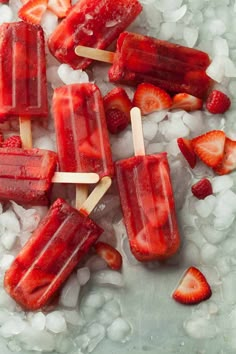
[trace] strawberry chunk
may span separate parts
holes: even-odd
[[[133,105],[140,108],[142,115],[146,115],[155,111],[159,111],[161,110],[170,108],[172,104],[172,100],[170,96],[167,92],[160,88],[151,84],[147,83],[143,83],[139,85],[138,86],[135,92],[133,101]]]
[[[103,99],[105,112],[112,109],[116,109],[124,113],[130,121],[130,111],[133,106],[131,101],[126,92],[123,88],[119,87],[112,89],[108,94],[105,95]]]
[[[199,158],[208,166],[213,168],[217,166],[222,162],[223,158],[224,149],[225,141],[226,137],[224,132],[219,130],[213,130],[192,139],[192,144],[194,151]]]
[[[179,148],[181,152],[189,164],[191,168],[194,168],[196,164],[196,155],[193,149],[192,143],[191,140],[189,140],[185,138],[178,138],[177,141]]]
[[[181,109],[187,111],[192,111],[202,109],[203,105],[203,100],[199,98],[186,93],[178,93],[180,94],[176,94],[173,98],[173,102],[171,108],[172,109]]]
[[[104,242],[97,242],[94,247],[97,254],[102,258],[103,258],[109,267],[114,270],[120,270],[120,269],[122,265],[122,257],[121,255],[115,248],[108,244]]]
[[[32,24],[40,24],[42,17],[45,12],[47,8],[48,2],[48,0],[30,0],[24,4],[20,9],[18,13],[19,18],[20,18],[25,21]]]
[[[21,148],[22,146],[22,142],[20,136],[12,136],[8,138],[7,138],[4,142],[3,141],[1,146],[5,148],[6,147],[17,148]]]
[[[115,134],[119,133],[125,129],[129,124],[130,120],[129,119],[125,113],[117,109],[109,109],[106,113],[106,117],[107,127],[109,131],[111,134]]]
[[[206,107],[209,112],[213,114],[221,114],[227,111],[230,107],[231,103],[230,99],[227,95],[222,92],[217,90],[213,90],[208,97],[206,103]]]
[[[217,174],[222,175],[227,174],[236,169],[236,141],[234,141],[226,137],[224,149],[224,153],[222,163],[214,168],[214,170]]]
[[[54,13],[54,14],[60,18],[61,18],[65,17],[72,6],[71,1],[72,0],[49,0],[48,3],[48,9]]]
[[[198,269],[194,267],[190,267],[185,273],[180,281],[180,282],[176,289],[172,295],[173,299],[183,304],[197,304],[211,297],[212,293],[210,286],[207,281],[205,277]]]
[[[191,188],[193,195],[199,199],[203,199],[209,195],[213,194],[212,185],[210,181],[206,178],[202,178],[202,179],[193,185],[192,186]]]

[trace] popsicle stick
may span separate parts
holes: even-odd
[[[110,177],[106,176],[104,177],[103,177],[97,185],[83,204],[79,209],[79,211],[86,215],[89,215],[95,207],[99,201],[104,195],[111,185],[112,181]]]
[[[134,150],[135,156],[145,155],[145,148],[143,136],[142,121],[141,112],[139,108],[137,107],[133,107],[130,112],[131,117],[131,121],[133,140]]]
[[[80,209],[80,208],[87,199],[88,197],[88,185],[84,184],[76,184],[76,192],[75,205],[76,209]]]
[[[29,117],[19,117],[20,129],[20,135],[22,142],[22,147],[26,149],[31,149],[33,146],[32,141],[31,122],[31,118]]]
[[[114,52],[107,51],[99,49],[83,46],[77,46],[75,49],[75,53],[79,56],[95,60],[108,63],[113,63],[115,54]]]
[[[99,175],[95,173],[88,173],[60,172],[55,172],[53,176],[52,181],[54,183],[62,183],[89,184],[97,183],[99,180]]]

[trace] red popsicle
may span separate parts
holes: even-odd
[[[71,9],[64,20],[59,25],[51,35],[48,42],[49,48],[52,53],[60,62],[69,64],[71,66],[75,69],[84,69],[93,61],[89,59],[79,58],[74,52],[76,45],[82,45],[90,47],[103,49],[109,46],[119,35],[123,31],[131,24],[142,10],[142,7],[138,0],[101,0],[79,0]]]
[[[150,37],[134,33],[124,32],[120,34],[117,43],[117,48],[116,53],[90,48],[86,48],[78,46],[75,51],[78,55],[88,57],[97,60],[108,62],[113,64],[109,71],[109,79],[113,82],[124,83],[130,85],[137,85],[143,82],[147,82],[155,85],[171,93],[185,92],[197,97],[202,98],[208,94],[212,81],[206,74],[206,70],[210,63],[209,56],[205,53],[196,49],[186,47]]]
[[[116,173],[118,186],[123,214],[132,253],[139,261],[156,260],[163,260],[169,258],[177,252],[180,243],[180,239],[176,217],[174,200],[170,176],[170,172],[166,153],[161,153],[153,155],[145,155],[143,142],[138,141],[134,141],[135,151],[136,156],[116,162]],[[131,116],[133,126],[139,124],[139,116]],[[137,107],[130,112],[137,113]],[[140,138],[140,132],[136,135]],[[134,130],[134,137],[137,132]]]

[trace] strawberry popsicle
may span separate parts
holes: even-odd
[[[48,199],[53,175],[56,169],[57,159],[57,154],[52,151],[37,149],[29,149],[29,150],[18,148],[12,148],[0,148],[0,200],[14,200],[14,201],[22,204],[41,205],[48,205]]]
[[[15,116],[42,117],[48,114],[46,74],[46,63],[45,58],[44,35],[41,27],[24,22],[17,22],[15,23],[5,23],[0,26],[1,39],[0,44],[0,121],[8,117]]]
[[[94,172],[99,174],[100,178],[113,175],[113,164],[104,110],[102,97],[100,91],[96,85],[91,83],[66,85],[55,89],[53,99],[53,113],[54,117],[60,170],[68,172]]]
[[[144,155],[144,147],[138,149],[135,143],[135,150],[136,156],[116,162],[116,173],[118,186],[123,214],[132,253],[139,261],[160,260],[167,259],[177,252],[180,242],[175,210],[175,206],[170,176],[170,172],[166,153],[161,153],[153,155]],[[135,115],[135,124],[132,119],[132,125],[137,124],[139,118]]]
[[[205,53],[196,49],[186,47],[139,34],[127,32],[120,33],[117,43],[117,48],[116,53],[90,48],[86,48],[78,46],[74,51],[79,55],[106,62],[113,64],[109,71],[109,78],[111,82],[122,83],[130,85],[137,85],[143,82],[147,82],[157,86],[171,93],[176,93],[185,92],[197,97],[202,98],[206,96],[211,86],[212,80],[206,75],[206,70],[210,63],[209,56]]]
[[[84,69],[91,63],[91,59],[79,58],[74,52],[76,45],[82,45],[90,47],[103,49],[108,47],[114,40],[118,38],[119,34],[127,28],[135,19],[142,10],[142,7],[138,0],[105,0],[101,1],[97,0],[79,0],[71,9],[64,20],[59,25],[51,35],[48,42],[49,48],[51,52],[60,62],[69,64],[75,69]]]
[[[46,215],[23,248],[17,256],[5,274],[4,285],[6,290],[21,306],[27,310],[36,310],[44,307],[51,302],[58,293],[64,282],[82,259],[89,251],[91,247],[97,240],[104,230],[100,227],[88,216],[96,205],[106,192],[112,183],[110,177],[104,177],[97,185],[79,210],[72,207],[62,199],[58,198],[53,204]]]

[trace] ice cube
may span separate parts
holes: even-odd
[[[66,322],[62,312],[60,311],[52,311],[46,315],[46,328],[52,332],[55,333],[59,333],[64,332],[67,328]]]
[[[107,335],[110,340],[120,342],[124,342],[127,338],[131,331],[131,327],[129,323],[124,319],[120,317],[116,319],[115,319],[113,323],[107,328]]]

